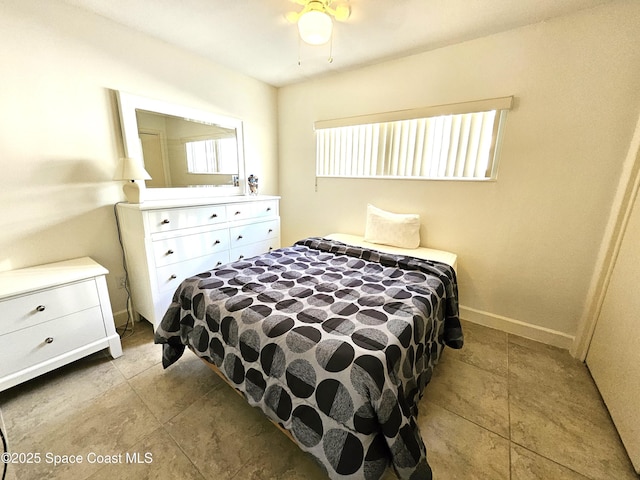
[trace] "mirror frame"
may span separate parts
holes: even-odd
[[[117,90],[117,96],[119,108],[125,155],[143,162],[142,148],[139,138],[136,110],[142,110],[179,117],[205,123],[215,124],[225,128],[234,129],[236,133],[238,160],[238,187],[206,187],[146,187],[143,181],[139,182],[141,197],[144,201],[151,200],[161,200],[219,196],[234,196],[246,194],[246,185],[244,154],[243,125],[241,120],[210,112],[137,95]]]

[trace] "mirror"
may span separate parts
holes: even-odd
[[[240,195],[245,193],[242,121],[233,118],[118,91],[118,99],[126,156],[141,160],[152,179],[145,181],[144,198],[148,200],[178,198],[201,196]]]

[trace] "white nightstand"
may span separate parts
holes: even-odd
[[[105,348],[109,348],[111,356],[115,358],[123,355],[120,339],[116,331],[108,294],[105,277],[108,271],[90,258],[86,257],[71,260],[4,272],[0,272],[0,392],[8,388]]]

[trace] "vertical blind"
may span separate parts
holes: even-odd
[[[442,179],[489,179],[495,177],[496,161],[501,129],[507,108],[498,108],[487,110],[429,116],[430,113],[439,113],[443,107],[423,109],[316,123],[316,164],[318,176],[358,177],[386,177]],[[470,109],[488,107],[487,101],[444,106],[451,110]],[[493,102],[496,107],[511,107],[511,96],[507,101]],[[393,119],[404,115],[419,118]],[[371,121],[390,119],[390,121]]]

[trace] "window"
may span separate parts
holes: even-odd
[[[237,148],[235,136],[230,138],[212,139],[193,141],[189,141],[185,143],[187,162],[187,173],[204,174],[237,173]]]
[[[497,157],[506,112],[512,105],[512,96],[496,99],[388,113],[316,122],[316,174],[321,177],[354,177],[488,180],[496,177]]]

